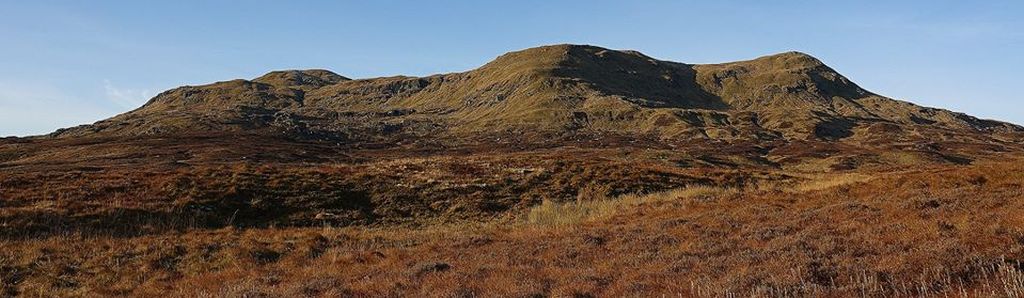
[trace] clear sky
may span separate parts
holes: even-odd
[[[324,68],[352,78],[398,75],[422,75],[470,70],[507,51],[554,43],[591,44],[616,49],[634,49],[660,59],[691,63],[712,63],[746,59],[794,49],[814,55],[870,91],[924,105],[965,112],[980,117],[1024,124],[1024,95],[1017,91],[1024,86],[1024,1],[695,1],[322,1],[50,1],[0,0],[0,136],[42,134],[63,127],[94,122],[138,107],[155,94],[180,85],[192,85],[239,78],[253,78],[274,69]]]

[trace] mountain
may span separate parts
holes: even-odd
[[[802,175],[836,172],[888,172],[935,166],[958,166],[998,160],[1024,152],[1024,127],[886,98],[863,89],[814,57],[794,51],[738,62],[702,65],[663,61],[635,52],[580,45],[553,45],[507,53],[472,71],[428,76],[351,79],[326,70],[278,70],[251,80],[236,80],[176,88],[157,95],[141,107],[96,123],[60,130],[43,137],[0,139],[0,221],[24,231],[53,231],[61,227],[117,229],[126,217],[138,222],[169,221],[168,225],[224,226],[309,225],[326,221],[340,225],[414,223],[512,216],[545,200],[564,201],[597,193],[596,197],[673,189],[694,184],[737,186],[800,180]]]
[[[157,95],[139,108],[93,124],[63,129],[45,136],[0,139],[0,296],[258,296],[262,297],[493,296],[538,297],[671,296],[702,297],[745,296],[785,297],[1024,296],[1024,127],[895,100],[867,91],[814,57],[793,51],[739,62],[699,65],[658,60],[640,53],[577,45],[554,45],[511,52],[471,71],[430,76],[353,79],[323,69],[273,71],[257,78],[175,88]]]
[[[913,138],[959,138],[984,139],[1024,131],[1020,126],[977,118],[945,110],[919,106],[868,92],[809,54],[789,52],[739,62],[699,65],[658,60],[634,51],[620,51],[585,45],[552,45],[507,53],[479,68],[465,72],[419,77],[391,77],[353,80],[325,70],[293,70],[272,72],[252,80],[235,80],[199,86],[186,86],[163,92],[136,110],[90,125],[60,130],[50,135],[57,138],[95,136],[139,136],[205,132],[253,132],[324,141],[366,141],[391,136],[463,139],[468,136],[536,135],[545,136],[587,135],[639,135],[668,140],[705,139],[732,140],[855,140]]]

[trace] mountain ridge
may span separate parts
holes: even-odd
[[[54,132],[51,137],[102,135],[115,136],[163,135],[187,131],[260,131],[326,140],[366,140],[389,134],[427,135],[460,137],[468,134],[542,132],[553,134],[577,134],[600,133],[653,135],[660,138],[707,139],[810,139],[838,140],[880,129],[872,126],[898,125],[904,129],[886,131],[912,131],[939,129],[942,133],[1014,133],[1024,131],[1020,126],[890,99],[865,90],[813,56],[800,52],[792,51],[741,61],[712,64],[689,64],[655,59],[634,50],[618,51],[595,46],[562,44],[511,51],[473,70],[420,77],[399,76],[361,79],[351,79],[323,69],[273,71],[251,80],[232,80],[197,86],[183,86],[163,92],[138,109],[96,123]]]

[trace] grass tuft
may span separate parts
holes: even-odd
[[[695,199],[700,200],[708,200],[725,194],[739,192],[736,188],[721,187],[702,185],[695,185],[668,191],[648,194],[628,194],[613,198],[582,199],[578,197],[576,201],[561,203],[545,200],[541,204],[530,209],[527,215],[527,222],[534,225],[555,226],[579,224],[587,221],[604,218],[619,213],[623,210],[644,204],[677,200]]]

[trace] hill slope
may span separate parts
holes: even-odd
[[[276,71],[252,80],[235,80],[200,86],[185,86],[161,93],[139,109],[90,125],[58,131],[52,136],[124,136],[157,135],[203,131],[258,131],[300,138],[337,141],[348,140],[367,140],[393,134],[443,136],[538,133],[556,135],[608,133],[630,135],[646,135],[666,139],[688,139],[697,138],[747,140],[808,139],[838,140],[858,135],[865,139],[882,132],[889,137],[921,137],[938,128],[941,135],[988,134],[1024,131],[1017,126],[894,100],[866,91],[815,58],[802,53],[790,52],[745,61],[707,65],[694,65],[658,60],[633,51],[619,51],[583,45],[552,45],[508,53],[479,68],[466,72],[419,77],[395,77],[352,80],[324,70]]]

